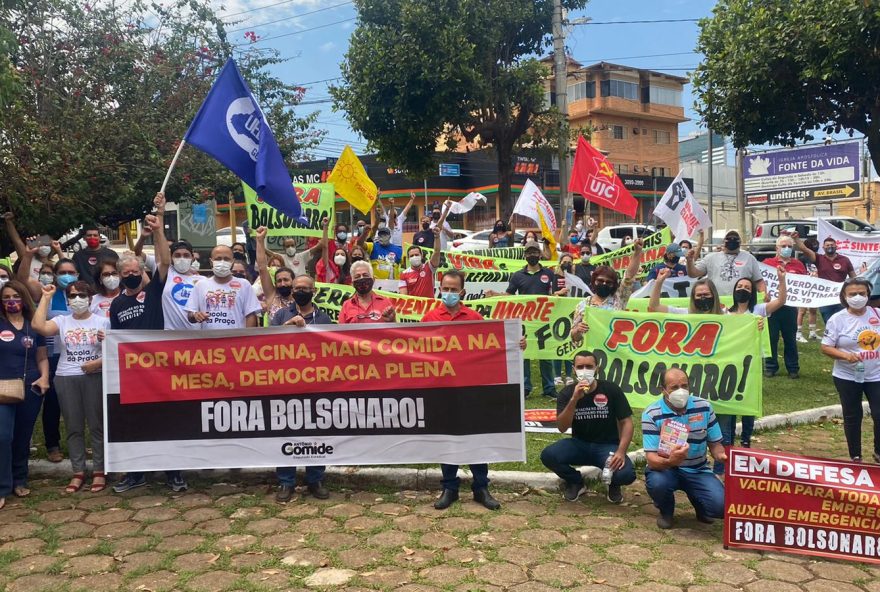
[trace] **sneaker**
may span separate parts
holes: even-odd
[[[799,373],[798,371],[788,372],[788,377],[791,379],[799,379]]]
[[[56,448],[56,449],[49,450],[47,454],[47,458],[50,462],[55,463],[61,463],[64,459],[63,452],[62,454],[61,450]]]
[[[776,372],[775,371],[765,370],[764,373],[764,377],[767,378],[772,378],[776,376]]]
[[[809,335],[809,339],[812,340],[818,340],[821,338],[816,331],[811,331]]]
[[[325,488],[321,482],[316,483],[308,484],[307,489],[310,494],[317,499],[321,499],[322,500],[330,498],[330,492]]]
[[[857,463],[861,463],[862,461],[862,460],[861,456],[855,456],[851,457],[851,462]]]
[[[166,482],[167,486],[174,492],[177,493],[186,491],[188,488],[188,484],[182,476],[176,476]]]
[[[126,475],[124,478],[113,486],[113,491],[117,493],[121,493],[144,486],[147,484],[144,474],[137,477]]]
[[[567,483],[565,487],[564,494],[564,499],[568,501],[573,502],[577,501],[582,494],[586,492],[586,488],[582,481],[581,483]]]
[[[565,384],[568,385],[574,384],[575,382],[574,378],[570,377],[567,377],[565,380]]]
[[[608,485],[607,496],[606,496],[608,501],[614,504],[620,504],[623,500],[623,496],[621,488],[619,485]]]
[[[559,377],[555,377],[557,378],[554,378],[554,385],[557,387],[559,387],[563,385],[563,378]]]
[[[802,333],[798,332],[796,335],[796,341],[799,343],[808,343],[808,339],[804,337]]]
[[[276,502],[283,503],[289,502],[292,498],[295,490],[294,486],[288,485],[280,485],[279,489],[276,493],[275,498]]]
[[[673,515],[666,516],[662,514],[657,516],[656,523],[658,528],[666,530],[672,528],[674,524]]]

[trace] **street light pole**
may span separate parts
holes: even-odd
[[[559,138],[559,188],[560,212],[558,226],[562,225],[568,211],[574,205],[569,194],[569,157],[570,149],[568,119],[567,90],[567,61],[565,51],[565,34],[563,18],[563,9],[561,0],[554,0],[553,8],[552,25],[554,56],[554,80],[556,105],[562,119]]]

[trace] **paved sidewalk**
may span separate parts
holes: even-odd
[[[642,478],[625,491],[625,504],[613,507],[595,490],[576,503],[565,503],[558,494],[522,488],[497,491],[504,506],[498,513],[486,510],[467,499],[442,513],[430,507],[436,491],[402,490],[376,486],[369,490],[342,489],[331,481],[332,498],[324,502],[300,495],[288,505],[276,504],[266,475],[236,474],[198,479],[186,494],[172,494],[158,482],[123,495],[82,493],[65,497],[59,491],[65,480],[46,477],[33,482],[34,494],[24,500],[10,499],[0,514],[0,588],[14,592],[42,590],[251,591],[322,589],[424,592],[436,590],[541,592],[546,590],[686,592],[855,592],[880,592],[880,566],[843,562],[816,561],[808,557],[722,549],[720,524],[706,526],[696,522],[692,509],[680,506],[678,529],[660,533],[654,524],[656,513],[644,491]],[[838,457],[844,452],[841,425],[830,422],[760,435],[756,446]]]

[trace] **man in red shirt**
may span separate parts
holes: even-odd
[[[440,288],[442,305],[431,310],[423,317],[422,322],[446,322],[484,320],[479,313],[461,304],[465,293],[464,286],[465,278],[461,272],[452,270],[444,273],[441,279]],[[491,510],[500,509],[500,503],[489,493],[488,464],[482,463],[469,465],[473,477],[472,488],[474,500]],[[434,506],[438,510],[447,508],[459,498],[460,480],[457,476],[459,465],[441,464],[443,490],[441,496],[435,501]]]
[[[827,236],[822,243],[824,254],[819,254],[807,247],[796,232],[793,236],[798,247],[807,259],[815,263],[818,277],[824,279],[835,282],[842,282],[849,278],[856,277],[852,262],[845,256],[837,254],[837,245],[835,239]],[[842,305],[836,304],[818,308],[825,324],[833,314],[843,309]]]
[[[420,247],[413,245],[407,250],[407,256],[410,267],[400,273],[399,294],[428,298],[434,298],[434,278],[435,270],[439,267],[441,250],[437,248],[433,249],[433,253],[429,262],[424,262],[424,253]],[[439,245],[440,226],[433,229],[436,241],[434,245]]]
[[[779,371],[779,365],[777,357],[779,335],[782,335],[784,350],[784,362],[790,378],[795,379],[799,378],[799,361],[796,338],[799,328],[797,322],[797,308],[790,306],[783,306],[768,317],[768,323],[771,351],[771,356],[765,359],[765,376],[772,377]],[[777,268],[781,266],[790,274],[807,274],[807,269],[801,261],[794,257],[794,240],[791,236],[783,235],[778,238],[776,242],[777,257],[764,260],[763,264]]]
[[[342,304],[337,324],[354,324],[384,322],[395,323],[396,313],[392,301],[387,298],[377,294],[373,290],[374,281],[372,265],[365,261],[356,261],[351,266],[352,284],[357,292]]]

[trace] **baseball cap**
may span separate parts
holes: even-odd
[[[536,241],[531,240],[525,243],[525,252],[527,252],[531,250],[536,250],[540,252],[542,250],[541,247]]]
[[[377,235],[391,235],[391,230],[387,227],[378,228]]]
[[[675,243],[670,243],[672,244],[667,245],[665,252],[666,255],[675,255],[680,257],[682,253],[682,250],[679,244]]]

